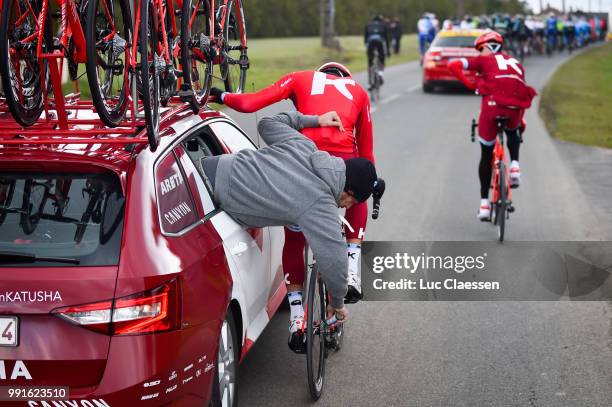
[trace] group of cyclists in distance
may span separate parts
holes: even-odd
[[[590,16],[581,12],[571,13],[557,13],[551,12],[537,16],[520,14],[512,16],[508,14],[481,15],[477,16],[466,15],[462,18],[447,18],[440,24],[435,14],[427,12],[417,21],[417,28],[420,54],[423,55],[439,30],[468,29],[492,29],[502,35],[507,52],[521,59],[534,53],[552,55],[553,52],[566,50],[570,52],[575,49],[585,47],[592,43],[604,40],[608,29],[606,20],[597,16]]]

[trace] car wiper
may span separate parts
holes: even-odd
[[[6,251],[0,251],[0,264],[7,263],[24,263],[47,262],[65,263],[72,264],[80,264],[80,260],[73,258],[55,257],[37,256],[31,253],[12,252]]]

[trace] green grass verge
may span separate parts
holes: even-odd
[[[335,61],[343,63],[354,73],[367,70],[367,64],[366,52],[362,36],[341,36],[340,40],[342,51],[332,51],[321,46],[319,37],[253,39],[248,40],[249,49],[248,53],[251,64],[247,74],[247,91],[258,90],[265,87],[279,79],[284,75],[290,72],[299,70],[314,69],[328,61]],[[402,39],[400,53],[387,59],[387,65],[393,65],[419,59],[417,35],[405,35]],[[91,98],[84,64],[80,64],[79,69],[79,87],[83,98]],[[66,83],[63,88],[65,93],[73,92],[74,87],[73,83]],[[223,87],[220,82],[215,81],[214,86]]]
[[[343,36],[339,38],[343,50],[338,52],[327,49],[321,46],[320,37],[292,38],[254,39],[249,40],[249,58],[252,63],[247,75],[247,91],[260,89],[274,82],[287,73],[298,70],[315,69],[327,61],[336,61],[344,64],[354,73],[367,70],[366,50],[361,36]],[[388,65],[392,65],[419,59],[417,35],[406,35],[402,38],[400,53],[387,59]]]
[[[559,68],[547,85],[543,92],[540,107],[540,113],[543,118],[550,133],[555,137],[572,142],[603,147],[612,148],[612,43],[608,43],[602,46],[587,51],[574,58]]]

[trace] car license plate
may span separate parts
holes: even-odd
[[[0,346],[18,346],[18,339],[19,331],[18,327],[19,321],[17,317],[12,317],[0,316]]]

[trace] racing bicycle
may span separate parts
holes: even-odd
[[[330,296],[325,283],[318,272],[317,264],[309,245],[306,245],[304,250],[305,278],[307,295],[305,306],[306,322],[305,333],[307,364],[307,376],[310,394],[313,400],[318,400],[322,393],[325,375],[325,366],[326,360],[331,352],[338,352],[342,348],[345,335],[345,326],[337,314],[327,319],[327,310],[330,300]],[[374,185],[372,218],[377,219],[379,215],[380,201],[385,191],[386,185],[384,180],[379,178]]]
[[[377,47],[374,47],[372,64],[368,70],[368,74],[369,90],[371,97],[372,101],[378,101],[380,98],[380,90],[383,81],[380,73],[382,65],[380,55]]]
[[[503,135],[507,129],[506,124],[510,118],[503,116],[496,116],[497,132],[497,137],[493,152],[492,165],[493,176],[492,177],[492,185],[491,214],[489,218],[484,220],[491,222],[497,226],[498,238],[501,243],[504,239],[506,222],[509,218],[509,214],[515,211],[515,209],[512,203],[512,193],[509,180],[507,160],[505,152]],[[475,142],[475,130],[477,126],[476,120],[472,118],[471,133],[471,141]]]
[[[246,76],[249,65],[247,50],[246,29],[245,18],[242,0],[220,0],[215,7],[215,0],[184,0],[182,14],[186,18],[182,19],[181,60],[183,68],[183,82],[180,93],[183,100],[188,102],[195,113],[207,102],[213,79],[216,75],[213,69],[215,64],[219,66],[219,74],[216,78],[222,81],[227,92],[241,93],[245,90]]]
[[[0,24],[0,72],[7,105],[16,121],[25,127],[35,124],[44,110],[49,107],[48,97],[52,89],[56,96],[62,93],[61,73],[66,62],[69,77],[74,83],[78,94],[78,64],[85,63],[93,103],[99,116],[106,125],[114,127],[122,120],[128,104],[127,91],[127,51],[126,43],[130,40],[132,28],[128,0],[56,0],[52,5],[51,0],[3,0]],[[59,103],[60,98],[56,97],[53,103]]]

